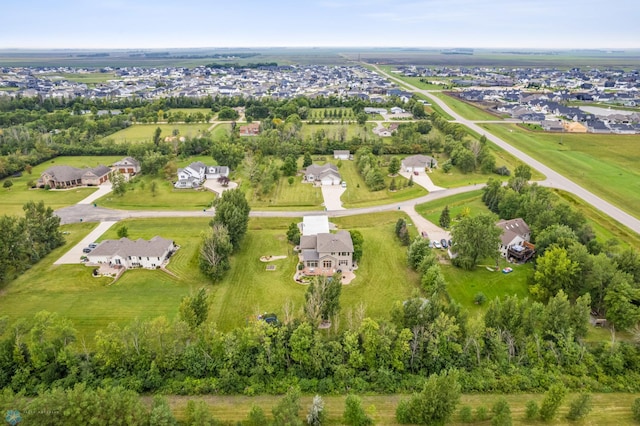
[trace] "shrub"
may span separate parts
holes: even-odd
[[[486,407],[484,406],[480,406],[476,408],[476,415],[475,417],[476,421],[484,421],[488,419],[488,411]]]
[[[486,301],[487,299],[483,292],[478,292],[474,297],[474,303],[477,305],[483,305]]]
[[[535,400],[529,400],[526,404],[525,415],[525,419],[528,420],[533,420],[537,418],[539,411],[539,407]]]
[[[558,409],[562,403],[566,394],[566,389],[563,384],[553,384],[545,394],[544,398],[540,407],[540,419],[544,421],[550,421],[554,418],[556,414]]]
[[[591,395],[589,394],[582,393],[575,398],[570,404],[570,408],[566,418],[573,421],[579,420],[587,416],[591,410]]]
[[[510,409],[508,402],[504,398],[500,398],[492,407],[493,417],[491,422],[492,426],[512,426],[512,421]]]
[[[351,394],[347,396],[345,403],[345,410],[343,414],[343,420],[346,425],[353,426],[368,426],[373,424],[373,420],[367,415],[361,404],[361,399],[355,395]]]
[[[461,408],[459,412],[459,418],[461,422],[465,423],[469,423],[473,422],[473,416],[472,409],[470,406],[466,405],[462,407]]]
[[[632,406],[632,411],[633,417],[635,421],[640,422],[640,398],[637,398],[633,401]]]

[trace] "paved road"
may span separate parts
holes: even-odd
[[[463,118],[454,111],[442,100],[432,95],[429,91],[419,89],[384,72],[374,65],[378,72],[392,80],[394,80],[407,87],[412,91],[422,94],[438,105],[455,119],[454,121],[464,125],[481,135],[485,136],[491,141],[520,160],[546,175],[545,185],[554,188],[560,189],[576,195],[597,209],[608,215],[637,233],[640,234],[640,220],[634,217],[575,183],[549,167],[538,161],[482,128],[476,122]]]

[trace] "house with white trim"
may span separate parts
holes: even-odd
[[[428,156],[419,154],[404,158],[401,163],[401,169],[409,173],[414,172],[424,172],[428,169],[431,169],[437,167],[437,161],[435,158]]]
[[[522,218],[515,218],[517,219],[506,220],[502,220],[495,224],[503,230],[501,237],[500,250],[501,256],[506,258],[509,250],[516,246],[523,246],[530,241],[531,232],[529,227]]]
[[[90,264],[100,264],[119,265],[129,268],[140,268],[154,269],[160,267],[172,255],[176,248],[172,240],[165,239],[159,236],[155,236],[149,241],[143,239],[133,240],[124,237],[118,240],[106,240],[102,242],[86,256]]]
[[[229,168],[226,166],[208,166],[201,162],[194,162],[183,168],[179,168],[177,172],[178,178],[177,182],[174,185],[175,188],[197,188],[207,179],[217,179],[222,176],[228,177],[229,173]]]
[[[322,185],[339,185],[341,182],[341,177],[335,164],[328,163],[322,166],[313,164],[306,168],[304,174],[304,181],[307,182],[319,183]]]

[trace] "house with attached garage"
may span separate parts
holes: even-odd
[[[208,166],[201,162],[194,162],[183,168],[179,168],[177,172],[178,176],[178,180],[174,185],[175,188],[194,188],[198,187],[207,179],[217,179],[223,176],[228,178],[229,172],[229,168],[225,166]]]
[[[96,186],[108,181],[113,169],[106,166],[100,165],[92,168],[77,168],[69,166],[54,166],[47,169],[43,172],[37,182],[37,187],[64,188],[68,188],[80,186]]]
[[[313,164],[307,167],[304,172],[304,181],[307,182],[318,183],[322,185],[339,185],[341,182],[341,177],[335,164],[328,163],[322,166]]]
[[[87,255],[89,264],[100,264],[119,265],[128,268],[140,268],[154,269],[160,267],[175,252],[176,248],[173,241],[155,235],[150,241],[139,239],[134,241],[127,238],[122,238],[118,240],[106,240],[102,242]]]
[[[344,230],[335,233],[320,233],[313,235],[305,235],[301,236],[300,245],[300,258],[304,266],[304,275],[320,275],[329,276],[334,274],[339,271],[353,271],[353,244],[350,233]]]
[[[134,176],[140,172],[140,163],[135,158],[131,157],[126,157],[121,160],[113,164],[113,166],[119,173],[130,176]]]
[[[437,161],[435,158],[428,156],[419,154],[404,158],[401,163],[401,169],[409,173],[414,172],[424,172],[428,169],[431,169],[437,167]]]

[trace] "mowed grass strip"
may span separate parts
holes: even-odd
[[[120,160],[123,156],[83,156],[73,157],[61,156],[47,161],[33,167],[31,174],[24,171],[21,177],[8,177],[0,181],[0,214],[19,215],[23,214],[22,206],[28,201],[38,202],[42,200],[46,206],[56,209],[75,204],[96,191],[95,187],[74,188],[63,190],[32,189],[26,184],[31,181],[36,182],[43,171],[53,166],[69,166],[81,168],[102,165],[108,166]],[[2,186],[6,180],[11,180],[13,184],[9,189]]]
[[[177,123],[173,124],[135,124],[103,138],[102,141],[110,141],[114,143],[139,142],[152,142],[155,131],[158,127],[162,130],[161,135],[161,139],[172,136],[174,129],[178,131],[177,137],[194,137],[202,135],[211,125],[207,123],[202,123],[188,124]]]
[[[468,102],[442,92],[438,93],[433,93],[433,95],[443,101],[455,112],[464,118],[476,121],[484,121],[488,120],[493,121],[500,121],[501,118],[482,109]]]
[[[640,157],[640,135],[590,134],[575,134],[536,132],[528,131],[514,125],[495,125],[483,124],[482,127],[531,156],[547,165],[571,180],[636,217],[640,217]]]
[[[592,393],[592,410],[584,420],[573,422],[566,420],[570,402],[579,394],[569,393],[564,400],[555,419],[548,423],[537,421],[525,421],[526,403],[532,399],[541,405],[543,394],[525,394],[509,395],[487,394],[463,394],[452,418],[448,424],[458,426],[469,424],[461,422],[458,414],[461,407],[467,405],[471,407],[474,413],[478,407],[483,406],[490,412],[492,406],[501,398],[505,398],[509,405],[514,425],[547,424],[561,426],[578,424],[593,426],[622,426],[635,424],[632,417],[631,406],[638,394],[616,393]],[[281,395],[266,395],[262,396],[168,396],[171,409],[180,421],[186,419],[186,408],[189,400],[201,400],[207,403],[212,414],[217,420],[228,423],[234,423],[246,420],[251,407],[255,405],[263,409],[268,418],[272,419],[272,408],[276,406],[281,399]],[[394,394],[390,395],[361,395],[362,406],[374,420],[376,425],[398,425],[395,414],[398,403],[410,395]],[[345,406],[345,396],[323,395],[327,417],[327,424],[338,425],[344,424],[342,418]],[[313,395],[301,396],[300,418],[304,419],[312,403]],[[151,397],[142,397],[146,402],[151,403]],[[487,425],[490,421],[473,423]]]

